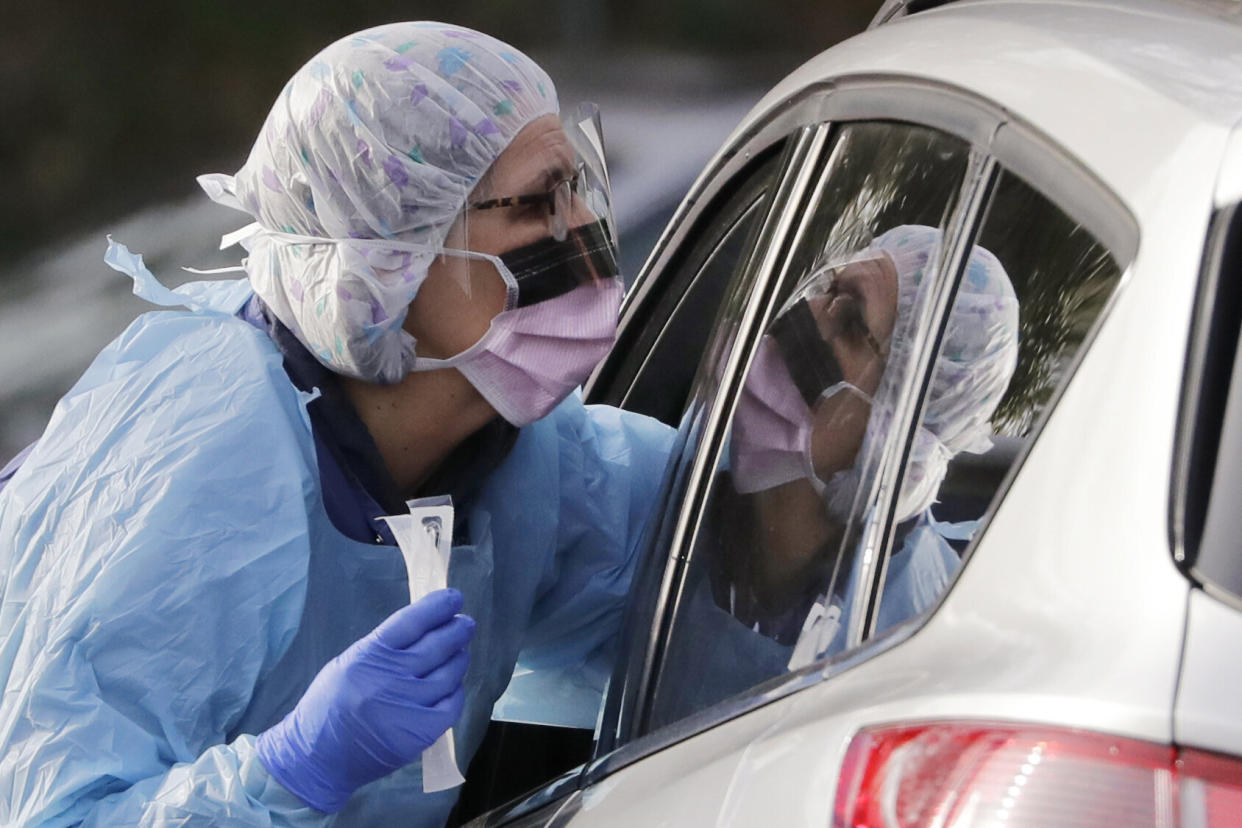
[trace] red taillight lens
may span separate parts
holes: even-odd
[[[1242,763],[1235,758],[1191,750],[1182,750],[1179,766],[1180,780],[1180,806],[1183,826],[1242,826]]]
[[[1175,748],[1083,731],[1007,724],[938,723],[865,729],[852,740],[843,764],[834,811],[835,828],[964,828],[968,826],[1055,826],[1061,828],[1108,826],[1242,826],[1242,764],[1238,760],[1189,751],[1180,756]]]

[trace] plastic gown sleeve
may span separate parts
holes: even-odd
[[[584,406],[575,394],[556,411],[559,435],[559,501],[557,547],[542,576],[525,642],[512,681],[494,709],[493,718],[593,729],[614,658],[627,598],[636,568],[640,539],[652,515],[675,435],[674,430],[654,419],[606,406]]]
[[[313,496],[313,460],[303,402],[284,376],[279,356],[260,333],[223,312],[158,312],[141,318],[103,352],[58,405],[42,438],[0,497],[0,824],[28,826],[109,825],[321,825],[331,818],[308,808],[273,780],[257,759],[252,735],[232,733],[253,693],[288,647],[300,619],[308,564],[307,499]]]

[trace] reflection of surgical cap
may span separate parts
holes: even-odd
[[[325,365],[337,372],[373,381],[396,382],[413,367],[415,342],[400,326],[435,254],[475,184],[517,134],[532,119],[558,111],[554,87],[542,69],[524,55],[496,39],[464,28],[436,23],[395,23],[363,31],[328,46],[292,77],[274,105],[244,167],[234,176],[204,176],[201,182],[212,199],[251,214],[265,230],[333,239],[390,239],[429,246],[427,251],[391,250],[372,244],[295,244],[260,233],[245,241],[250,253],[245,266],[255,290],[277,316]]]
[[[959,452],[984,453],[992,446],[990,419],[1006,390],[1015,369],[1018,353],[1018,302],[1008,276],[996,256],[977,245],[972,249],[948,319],[942,345],[933,367],[933,377],[921,424],[917,431],[898,502],[897,518],[902,521],[923,512],[933,503],[951,458]],[[927,263],[939,246],[941,231],[926,226],[907,225],[894,228],[875,239],[867,252],[883,251],[893,262],[898,275],[898,314],[888,365],[907,365],[910,321]],[[876,400],[892,399],[899,371],[887,371]],[[872,417],[866,443],[872,443],[871,429],[882,427],[884,418]]]

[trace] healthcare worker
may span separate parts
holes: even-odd
[[[0,825],[442,825],[458,797],[452,778],[468,765],[494,710],[528,720],[592,727],[634,562],[635,549],[671,448],[671,430],[647,418],[583,404],[573,392],[612,345],[621,292],[598,122],[585,109],[562,121],[552,80],[521,52],[478,32],[436,23],[399,23],[366,30],[329,46],[294,75],[278,98],[244,167],[235,175],[199,179],[214,201],[248,214],[248,224],[223,242],[245,245],[245,278],[165,289],[124,245],[110,244],[106,261],[134,278],[136,293],[172,309],[144,315],[102,352],[56,408],[46,430],[0,493]],[[405,555],[450,546],[447,588],[414,600]]]

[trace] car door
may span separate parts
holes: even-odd
[[[558,810],[558,824],[709,823],[729,819],[824,822],[843,743],[818,741],[811,723],[832,713],[807,706],[808,690],[875,662],[918,632],[952,583],[953,568],[917,601],[901,590],[923,549],[956,559],[970,552],[1102,321],[1138,239],[1124,209],[1026,128],[938,89],[891,89],[879,84],[837,102],[848,119],[822,125],[821,163],[803,200],[785,205],[795,217],[767,276],[750,282],[745,314],[728,300],[720,312],[680,429],[697,448],[686,481],[669,489],[670,507],[649,559],[660,573],[638,584],[629,662],[615,673],[597,747],[598,758],[579,781],[581,795]],[[881,336],[888,382],[866,389],[874,415],[843,468],[857,472],[824,479],[827,494],[804,485],[794,466],[750,461],[737,449],[754,377],[774,373],[764,352],[782,351],[793,382],[813,348],[790,353],[779,343],[782,321],[813,292],[817,273],[866,264],[875,249],[908,268],[920,239],[929,240],[895,327]],[[808,500],[839,520],[834,531],[814,532]],[[956,475],[928,470],[944,452],[978,457],[955,465]],[[755,555],[778,561],[797,589],[782,589]],[[871,686],[916,685],[925,675],[897,670]],[[692,411],[713,412],[698,426]],[[1027,333],[1020,359],[1018,325]],[[790,756],[817,757],[799,766]],[[849,733],[848,720],[831,731]]]

